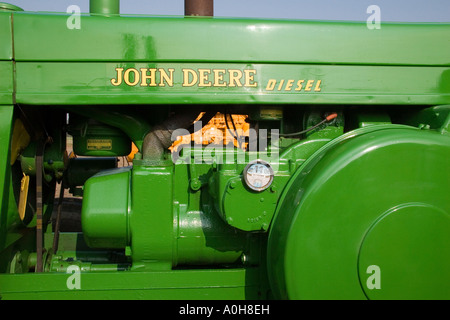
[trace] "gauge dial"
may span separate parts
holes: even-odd
[[[268,162],[261,160],[256,160],[249,163],[244,170],[244,178],[247,186],[253,190],[258,191],[262,191],[268,188],[271,184],[273,180],[273,174],[274,176],[273,170]]]

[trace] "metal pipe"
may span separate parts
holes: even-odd
[[[159,125],[155,126],[144,138],[142,149],[143,159],[151,161],[158,165],[163,158],[165,150],[173,143],[172,136],[173,131],[180,129],[186,129],[192,125],[199,114],[199,111],[194,109],[181,112],[168,119]]]
[[[214,12],[213,5],[214,1],[212,0],[185,0],[185,16],[214,16]]]
[[[178,129],[184,129],[191,133],[195,133],[195,130],[199,130],[211,120],[216,113],[216,111],[209,111],[205,112],[200,120],[203,125],[197,126],[194,124],[196,119],[202,111],[201,107],[195,107],[188,110],[184,110],[177,113],[152,129],[145,137],[143,142],[142,151],[143,159],[158,165],[164,157],[164,153],[173,143],[172,136],[173,132]]]
[[[89,11],[91,14],[104,15],[119,14],[120,12],[120,0],[90,0],[89,7]]]

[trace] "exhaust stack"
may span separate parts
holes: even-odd
[[[185,0],[185,16],[213,16],[214,14],[213,3],[215,2],[212,0]]]

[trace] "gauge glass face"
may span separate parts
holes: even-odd
[[[272,181],[273,177],[273,171],[268,163],[254,162],[256,163],[250,163],[246,168],[244,173],[246,182],[248,186],[252,189],[257,191],[261,191],[267,189],[270,185]]]

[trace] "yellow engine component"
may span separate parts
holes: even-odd
[[[169,149],[172,151],[176,150],[177,146],[188,144],[192,141],[198,144],[206,145],[215,144],[221,145],[219,144],[227,145],[231,143],[236,147],[244,149],[246,148],[246,143],[239,143],[235,138],[236,136],[241,137],[248,136],[249,125],[246,121],[248,115],[229,115],[228,119],[228,127],[225,119],[225,115],[221,113],[218,113],[202,128],[201,133],[192,133],[194,134],[179,137]],[[234,126],[235,127],[230,123],[234,122]],[[200,114],[199,118],[201,118]]]
[[[127,157],[128,162],[132,162],[136,153],[139,151],[136,145],[132,142],[132,151],[130,153]]]
[[[11,148],[11,156],[10,163],[12,166],[15,162],[20,153],[27,147],[30,142],[30,136],[25,128],[25,127],[20,119],[16,119],[14,125],[12,137]]]
[[[30,177],[24,174],[24,175],[21,181],[20,193],[18,209],[20,218],[23,222],[25,215],[26,208],[28,193]]]

